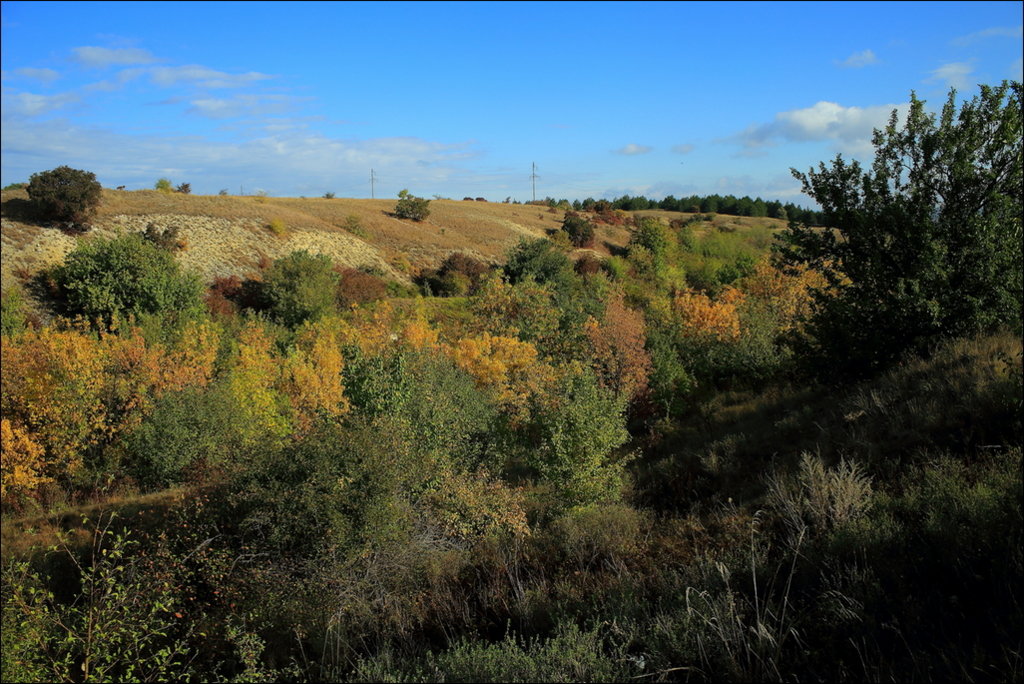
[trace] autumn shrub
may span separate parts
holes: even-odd
[[[631,401],[646,392],[651,368],[651,360],[646,348],[646,330],[643,314],[627,307],[621,294],[609,298],[603,319],[599,322],[591,317],[585,326],[585,331],[590,344],[590,357],[592,366],[602,386],[608,388],[616,395]]]
[[[388,295],[388,285],[382,278],[364,271],[347,267],[336,267],[339,278],[336,295],[338,306],[345,310],[351,306],[381,299]]]
[[[271,316],[283,324],[293,328],[308,320],[313,320],[335,310],[335,299],[339,278],[330,259],[324,255],[315,255],[303,250],[294,252],[273,262],[263,281],[262,290]]]
[[[185,243],[184,239],[180,237],[180,229],[176,226],[170,227],[161,231],[155,224],[149,223],[143,233],[143,237],[152,244],[162,249],[172,252],[179,251],[185,247]]]
[[[269,221],[267,228],[271,233],[277,237],[282,237],[286,236],[288,231],[285,222],[279,218],[274,218]]]
[[[592,275],[602,271],[602,260],[591,254],[585,254],[572,265],[572,269],[581,275]]]
[[[123,234],[111,240],[97,239],[81,244],[50,272],[58,288],[58,308],[69,315],[84,317],[101,328],[108,328],[118,321],[149,314],[164,315],[180,320],[196,316],[202,311],[201,299],[202,286],[197,275],[182,272],[172,254],[149,243],[140,234]]]
[[[78,225],[86,223],[92,216],[99,204],[102,193],[102,188],[94,173],[71,168],[67,166],[62,166],[52,170],[33,174],[26,189],[30,199],[42,217],[46,219]]]

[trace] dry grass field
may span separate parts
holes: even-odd
[[[338,264],[353,267],[374,267],[394,279],[407,282],[422,269],[435,267],[449,254],[460,250],[490,263],[500,263],[507,249],[523,238],[543,237],[560,226],[565,214],[543,206],[432,199],[429,217],[421,223],[392,217],[396,199],[294,198],[188,195],[155,191],[105,191],[90,232],[74,237],[32,219],[25,190],[13,190],[2,193],[2,288],[32,277],[38,271],[62,260],[80,240],[115,236],[118,231],[144,231],[150,223],[161,229],[177,226],[188,247],[177,255],[183,267],[198,272],[207,282],[218,276],[250,274],[263,259],[276,259],[300,248],[327,255]],[[628,227],[598,225],[595,252],[604,257],[625,246],[630,236]],[[719,215],[713,224],[726,231],[764,225],[773,229],[784,227],[781,221]],[[644,211],[668,220],[690,216],[674,212]]]

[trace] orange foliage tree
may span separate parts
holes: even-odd
[[[672,309],[683,325],[684,335],[695,337],[710,337],[729,342],[736,342],[740,336],[740,321],[738,307],[744,301],[744,294],[734,288],[726,286],[716,300],[703,293],[689,291],[678,294],[673,298]]]
[[[632,400],[640,396],[645,392],[652,367],[650,356],[645,348],[646,338],[646,328],[642,314],[626,306],[623,295],[619,294],[609,297],[603,321],[599,323],[591,317],[584,326],[586,335],[592,346],[593,367],[601,385],[613,391],[616,395]]]
[[[142,420],[162,394],[190,386],[205,386],[212,378],[219,337],[209,324],[193,322],[187,325],[178,344],[169,350],[160,344],[148,344],[138,329],[128,329],[120,334],[94,333],[82,328],[60,329],[52,327],[29,331],[15,339],[5,340],[2,349],[0,407],[3,417],[11,422],[11,440],[21,433],[45,451],[45,466],[41,471],[49,478],[75,473],[80,467],[84,453],[87,449],[110,441]]]

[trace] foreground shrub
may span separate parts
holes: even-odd
[[[109,527],[95,531],[90,563],[80,563],[68,549],[63,549],[81,575],[81,593],[70,603],[58,600],[48,585],[48,579],[31,570],[26,562],[10,563],[3,568],[3,620],[2,681],[159,681],[173,671],[177,677],[189,674],[188,633],[178,625],[184,609],[170,584],[147,572],[145,556],[139,554],[137,542],[108,531]]]
[[[62,166],[52,170],[32,174],[27,190],[30,198],[43,218],[75,224],[83,224],[91,218],[101,199],[102,188],[94,173],[71,168],[67,166]]]

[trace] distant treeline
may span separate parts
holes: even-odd
[[[823,213],[804,208],[791,203],[783,203],[775,200],[766,201],[759,198],[753,199],[748,196],[738,198],[733,195],[722,196],[716,194],[705,196],[695,195],[679,198],[670,195],[660,200],[649,199],[643,196],[631,196],[627,195],[611,200],[596,200],[590,197],[583,200],[557,200],[549,197],[535,203],[550,206],[559,206],[580,211],[602,212],[610,210],[637,211],[654,209],[698,213],[716,213],[740,216],[765,217],[786,220],[794,220],[809,225],[822,225],[824,221]]]

